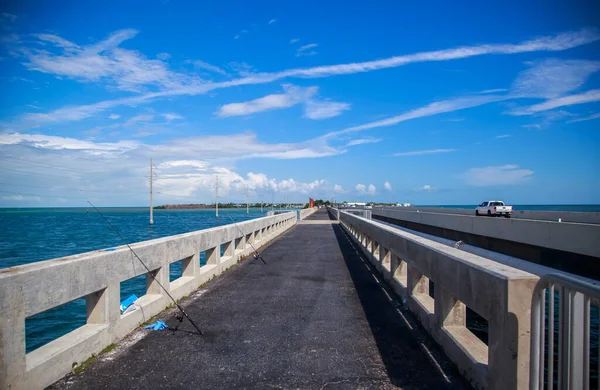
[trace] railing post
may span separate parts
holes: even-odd
[[[494,310],[495,314],[488,319],[488,385],[490,389],[526,389],[529,385],[530,363],[530,337],[531,315],[531,300],[537,279],[507,279],[505,292],[498,291],[498,296],[506,297],[504,301],[499,303],[498,307]]]
[[[441,286],[436,284],[434,290],[435,300],[434,298],[435,310],[435,314],[437,321],[439,327],[466,326],[466,305],[449,293]]]
[[[163,289],[161,289],[157,282],[158,281],[164,288],[170,292],[170,288],[169,277],[167,270],[169,269],[168,265],[152,271],[151,272],[154,278],[149,274],[146,275],[146,294],[163,295],[164,293]]]
[[[109,322],[109,293],[105,287],[104,289],[97,291],[86,296],[86,322],[89,324],[101,324]]]
[[[181,260],[182,268],[182,276],[191,277],[196,277],[200,272],[200,267],[198,255],[193,255],[187,258]]]
[[[8,303],[7,307],[2,307],[2,314],[0,317],[0,388],[5,389],[11,389],[26,388],[26,384],[18,382],[24,379],[26,371],[25,330],[25,316],[23,296],[21,286],[13,288],[3,289],[5,294],[2,298],[3,303]]]

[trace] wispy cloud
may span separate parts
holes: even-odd
[[[391,192],[392,191],[392,187],[391,185],[387,180],[384,184],[384,187],[386,190]]]
[[[540,124],[528,124],[526,125],[522,125],[523,128],[532,129],[541,129],[542,125]]]
[[[507,114],[520,116],[521,115],[529,115],[544,111],[546,111],[561,107],[588,103],[600,101],[600,89],[594,89],[579,94],[569,95],[547,100],[545,102],[522,108],[520,108],[507,112]]]
[[[18,18],[16,15],[4,12],[3,11],[0,15],[2,18],[7,20],[11,22],[15,22]]]
[[[276,23],[277,19],[272,19],[267,23],[270,25]]]
[[[183,119],[184,118],[180,115],[172,113],[167,113],[165,114],[161,114],[167,121],[171,121],[179,119]]]
[[[345,191],[341,185],[335,184],[333,188],[334,191],[338,193],[342,193],[345,192]]]
[[[438,190],[437,188],[427,184],[423,186],[413,189],[413,192],[437,192]]]
[[[290,40],[290,44],[294,44],[300,41],[300,38],[295,38]]]
[[[312,50],[317,47],[318,47],[318,44],[314,43],[304,45],[298,48],[296,52],[296,56],[298,57],[303,56],[310,56],[318,54],[317,50]]]
[[[600,113],[597,113],[586,117],[575,119],[569,121],[566,123],[573,123],[586,121],[593,120],[599,118],[600,118]]]
[[[316,120],[325,119],[341,115],[345,111],[350,110],[351,106],[349,103],[336,102],[326,101],[321,101],[313,99],[309,99],[306,103],[305,108],[305,112],[304,116],[310,119]]]
[[[240,35],[238,34],[236,34],[233,39],[236,40],[240,38]]]
[[[91,105],[76,107],[67,107],[34,118],[37,122],[67,120],[79,120],[109,108],[126,104],[144,103],[161,97],[203,94],[216,89],[247,85],[268,83],[289,77],[315,78],[374,71],[382,69],[398,67],[417,62],[446,61],[492,54],[512,54],[542,51],[561,51],[598,41],[600,36],[596,29],[583,29],[551,36],[546,36],[515,44],[491,44],[456,48],[410,54],[372,61],[292,69],[270,73],[253,73],[241,78],[222,82],[204,82],[195,77],[169,71],[164,63],[158,60],[147,60],[137,52],[118,48],[118,44],[124,40],[134,37],[137,31],[133,30],[122,30],[114,33],[104,41],[83,50],[76,45],[68,42],[75,54],[66,51],[61,55],[53,55],[42,52],[30,51],[29,60],[26,64],[30,69],[58,75],[64,75],[87,82],[95,82],[107,78],[119,88],[129,90],[138,90],[143,86],[157,86],[162,90],[133,97],[101,102]],[[465,108],[505,99],[505,97],[482,95],[480,100],[473,98],[463,102],[452,100],[454,107],[442,108],[443,102],[437,102],[420,110],[429,110],[429,114],[423,111],[407,113],[407,116],[396,117],[397,122],[422,116]],[[380,122],[376,127],[387,122]]]
[[[449,118],[451,119],[446,119],[443,121],[448,122],[461,122],[465,120],[465,118]]]
[[[171,57],[172,56],[168,53],[162,52],[163,53],[158,53],[156,56],[159,60],[166,61],[170,59]]]
[[[455,149],[433,149],[431,150],[427,150],[415,151],[396,153],[392,155],[395,156],[408,156],[425,155],[432,154],[445,153],[454,152],[457,150]]]
[[[153,120],[154,119],[154,115],[150,114],[140,114],[129,119],[125,122],[123,126],[125,127],[129,127],[139,122],[148,122]]]
[[[39,50],[35,48],[24,51],[25,60],[24,64],[28,69],[70,78],[84,82],[104,82],[123,90],[137,92],[142,92],[151,87],[161,90],[171,90],[200,83],[200,79],[190,76],[170,71],[164,61],[148,59],[137,51],[124,49],[119,47],[122,42],[133,38],[139,33],[134,29],[118,30],[99,43],[81,47],[74,43],[52,34],[33,34],[38,41],[51,43],[62,52],[52,53],[47,50]]]
[[[486,94],[495,93],[499,93],[508,91],[508,89],[500,88],[496,89],[492,89],[481,91],[480,94]]]
[[[110,119],[115,120],[120,118],[120,115],[116,114],[111,114],[107,117]]]
[[[184,62],[188,63],[193,64],[194,67],[216,73],[224,75],[227,75],[227,72],[226,72],[221,68],[217,66],[213,65],[201,60],[197,60],[191,61],[192,60],[188,60]]]
[[[499,135],[494,138],[499,139],[511,137],[511,135],[509,134],[502,134],[504,135]]]
[[[289,108],[298,104],[305,104],[305,109],[304,116],[310,119],[318,120],[333,117],[339,115],[344,111],[350,109],[350,105],[346,103],[342,103],[326,101],[322,101],[317,98],[318,87],[300,87],[289,84],[283,84],[284,93],[278,94],[273,94],[249,101],[237,103],[232,103],[221,106],[215,114],[219,117],[225,117],[247,115],[260,112],[277,109]]]
[[[306,101],[317,93],[319,87],[310,87],[304,88],[286,84],[282,85],[285,92],[280,94],[273,94],[249,101],[238,103],[232,103],[221,106],[215,114],[220,117],[225,117],[245,115],[276,109],[288,108]]]
[[[525,97],[532,97],[549,99],[558,97],[575,90],[582,86],[586,81],[590,75],[600,70],[600,61],[547,59],[546,60],[533,63],[530,68],[520,73],[512,86],[512,92],[517,95]]]
[[[383,139],[377,138],[368,137],[364,138],[356,139],[349,141],[346,145],[347,147],[352,146],[360,145],[362,144],[377,143],[381,141]]]
[[[533,175],[534,171],[527,169],[520,169],[518,165],[506,165],[502,166],[491,166],[483,168],[472,168],[461,175],[470,186],[486,186],[509,185],[519,184]]]

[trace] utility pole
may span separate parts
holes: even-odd
[[[152,225],[154,224],[153,217],[153,202],[152,198],[153,192],[152,193],[153,177],[153,169],[152,158],[150,158],[150,188],[150,193],[149,191],[150,199],[150,217],[149,224]]]
[[[217,174],[216,179],[216,204],[215,202],[216,208],[216,218],[220,217],[219,216],[218,211],[220,210],[218,209],[219,197],[218,193],[219,187],[219,178]]]
[[[249,214],[249,210],[248,195],[248,187],[246,184],[246,196],[247,210],[247,214]]]

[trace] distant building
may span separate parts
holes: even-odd
[[[368,204],[364,202],[345,202],[344,205],[346,207],[364,207]]]

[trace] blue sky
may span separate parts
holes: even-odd
[[[216,2],[212,4],[177,1],[121,2],[30,1],[5,4],[0,13],[0,207],[85,206],[87,198],[98,205],[147,205],[149,158],[156,164],[155,203],[214,202],[214,187],[218,175],[222,201],[244,201],[247,187],[250,199],[303,201],[312,198],[411,202],[417,204],[475,204],[491,197],[515,204],[600,203],[600,7],[597,2],[502,2],[502,6],[480,2],[461,7],[445,2],[422,4],[390,2],[370,6],[363,2]]]

